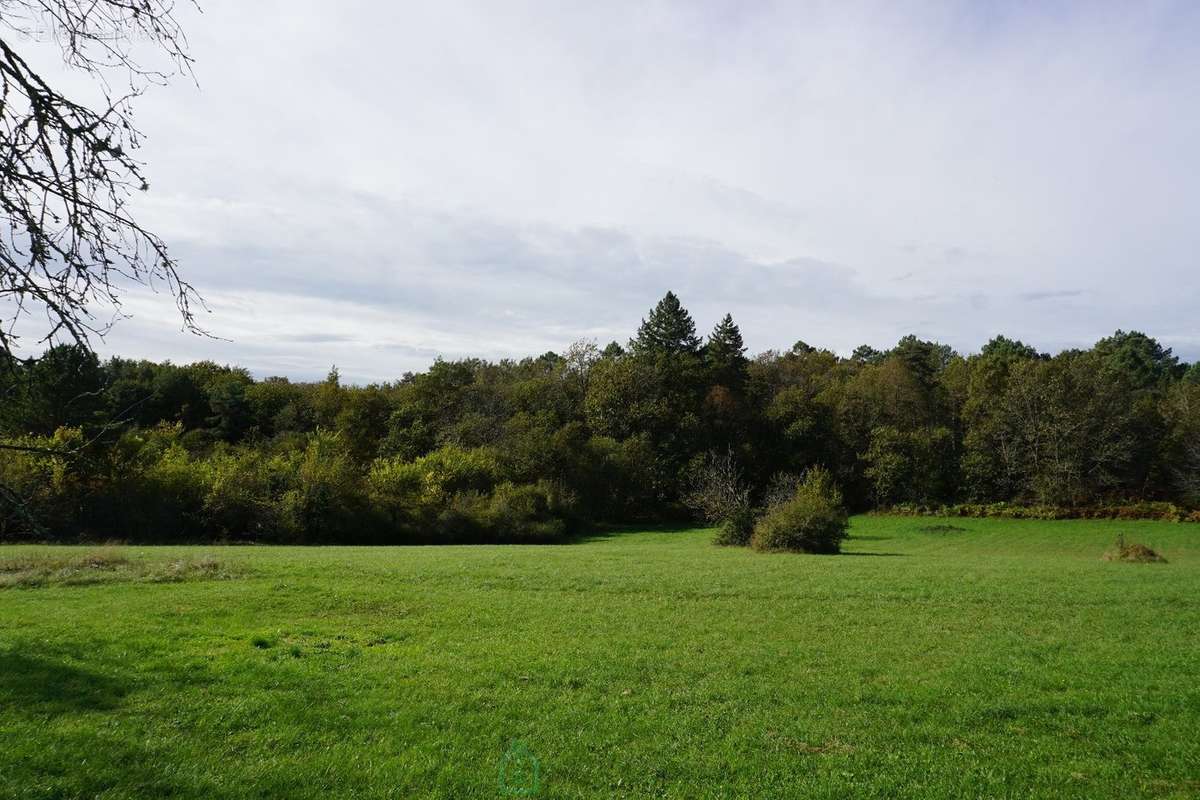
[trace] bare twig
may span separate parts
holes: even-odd
[[[137,222],[127,205],[133,192],[149,189],[142,164],[132,156],[143,138],[133,122],[132,102],[150,85],[164,83],[171,74],[142,67],[132,56],[134,41],[153,44],[178,71],[191,75],[191,58],[171,0],[0,0],[0,59],[0,218],[9,225],[0,235],[0,354],[16,357],[20,330],[37,327],[40,344],[72,342],[88,348],[92,336],[103,336],[112,323],[97,317],[104,311],[120,316],[121,290],[130,283],[166,289],[174,299],[185,328],[199,333],[194,311],[204,303],[181,274],[164,241]],[[105,98],[94,110],[70,99],[44,79],[12,45],[14,38],[27,37],[30,23],[50,29],[67,65],[97,78]],[[114,92],[108,81],[115,74],[125,79],[126,87]]]

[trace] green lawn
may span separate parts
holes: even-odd
[[[707,531],[629,532],[564,546],[399,548],[126,548],[127,557],[161,565],[104,574],[111,583],[0,589],[0,798],[486,798],[533,786],[530,752],[539,764],[536,796],[550,798],[1200,797],[1200,526],[1145,523],[855,518],[845,556],[764,555],[710,546]],[[1099,558],[1120,532],[1158,548],[1169,564],[1106,563]],[[2,547],[0,559],[79,557],[67,548]],[[158,582],[176,559],[186,559],[180,582]],[[500,781],[501,764],[514,741],[509,782]],[[964,531],[923,532],[940,523]]]

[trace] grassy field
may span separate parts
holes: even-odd
[[[510,795],[552,798],[1115,798],[1200,796],[1200,527],[1159,523],[993,521],[856,517],[845,556],[762,555],[713,547],[705,530],[618,533],[566,546],[399,548],[129,548],[88,561],[89,550],[54,547],[0,547],[10,580],[0,591],[0,798],[486,798]],[[1169,564],[1104,563],[1100,557],[1120,532],[1159,549]]]

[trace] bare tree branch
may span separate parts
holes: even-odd
[[[202,299],[180,273],[163,240],[143,226],[128,209],[132,193],[150,188],[141,163],[133,157],[143,138],[133,121],[133,102],[148,86],[165,84],[174,73],[192,76],[192,61],[172,0],[0,0],[0,369],[11,369],[18,360],[30,360],[19,347],[22,332],[33,331],[36,346],[72,342],[90,351],[93,336],[103,337],[121,310],[121,291],[132,284],[165,290],[174,298],[184,329],[203,334],[195,319],[195,308],[204,308]],[[95,78],[104,99],[90,107],[70,98],[39,74],[17,49],[15,42],[55,42],[66,66]],[[20,518],[31,530],[41,530],[24,499],[0,484],[0,506],[11,506],[10,518]],[[145,68],[133,54],[148,47],[165,56],[169,71]],[[83,448],[64,453],[4,444],[0,449],[73,457]]]
[[[175,73],[192,74],[186,41],[169,0],[0,0],[0,217],[8,226],[0,235],[0,354],[17,357],[20,331],[36,327],[39,345],[73,342],[90,349],[92,336],[103,336],[112,323],[97,317],[105,311],[119,317],[122,289],[135,284],[168,291],[179,309],[183,328],[199,333],[194,311],[205,306],[193,287],[182,276],[164,241],[137,221],[128,206],[132,193],[150,188],[141,163],[133,157],[143,138],[133,122],[133,101],[150,85],[165,83]],[[64,63],[97,79],[104,100],[92,109],[65,96],[34,70],[11,42],[23,38],[51,38],[59,45]],[[142,67],[134,57],[135,44],[154,46],[174,68],[173,73]],[[117,92],[108,81],[121,76],[125,86]]]
[[[685,497],[686,504],[710,523],[722,522],[737,512],[750,509],[750,491],[743,478],[742,472],[731,450],[723,452],[712,451],[707,454],[704,462],[693,477],[691,489]]]

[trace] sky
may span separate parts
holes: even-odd
[[[142,219],[166,239],[212,310],[200,320],[216,339],[184,333],[170,298],[132,289],[125,294],[124,318],[99,346],[101,353],[182,361],[205,358],[246,366],[259,376],[321,377],[333,364],[351,382],[390,380],[442,357],[517,357],[564,350],[573,340],[626,341],[658,298],[673,289],[706,333],[726,311],[734,315],[751,350],[786,349],[798,340],[846,354],[863,342],[883,350],[910,332],[970,353],[1001,332],[1049,351],[1086,346],[1119,328],[1144,330],[1188,360],[1200,359],[1200,5],[1193,2],[673,2],[397,2],[393,0],[201,0],[203,14],[180,6],[196,77],[151,90],[136,107],[152,189],[135,201]]]

